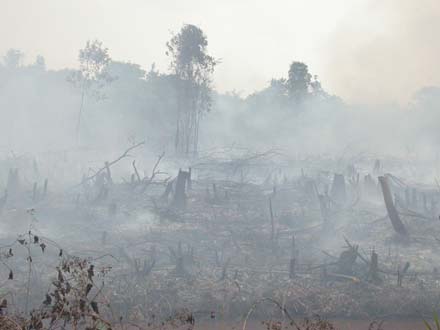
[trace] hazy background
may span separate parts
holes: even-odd
[[[154,155],[163,152],[173,156],[178,100],[165,44],[185,23],[198,25],[207,36],[209,54],[222,61],[214,71],[212,107],[200,124],[200,152],[227,146],[241,146],[254,150],[281,149],[290,156],[330,154],[334,157],[366,153],[414,159],[426,156],[437,161],[440,157],[438,122],[440,118],[440,43],[437,35],[440,30],[440,2],[436,0],[354,0],[270,1],[262,0],[188,1],[44,0],[36,1],[0,0],[0,152],[39,152],[86,149],[94,155],[96,150],[118,152],[135,142],[146,141],[146,148]],[[81,92],[66,80],[78,67],[78,52],[85,47],[86,41],[94,39],[102,41],[112,60],[109,67],[110,74],[117,79],[103,89],[106,98],[98,101],[88,96],[82,113],[80,131],[77,135],[77,121],[81,100]],[[323,94],[312,94],[303,105],[292,104],[279,84],[286,76],[293,60],[307,63],[311,75],[318,75],[323,88]],[[20,65],[10,68],[3,57],[9,49],[19,49],[24,55]],[[153,62],[157,66],[150,72]]]
[[[177,32],[183,23],[197,24],[208,35],[210,52],[223,61],[215,73],[215,85],[219,91],[236,90],[246,95],[265,86],[272,77],[282,76],[293,59],[304,61],[321,80],[328,91],[350,102],[374,103],[393,102],[405,103],[418,88],[440,83],[439,67],[436,62],[440,55],[438,36],[440,17],[440,2],[436,0],[313,0],[309,1],[261,0],[185,0],[126,0],[38,0],[1,0],[0,23],[0,54],[11,48],[22,49],[30,62],[38,54],[44,55],[48,68],[74,67],[77,63],[77,53],[87,40],[97,38],[108,47],[114,59],[134,62],[148,68],[155,61],[160,70],[166,70],[168,65],[163,46],[170,36],[170,31]]]

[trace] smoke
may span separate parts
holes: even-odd
[[[327,55],[321,76],[325,79],[325,85],[331,86],[332,92],[342,96],[349,102],[372,104],[393,102],[406,103],[416,91],[425,86],[440,84],[440,67],[437,62],[440,57],[440,43],[438,39],[438,31],[440,31],[440,2],[436,0],[372,0],[354,10],[343,20],[325,47]]]

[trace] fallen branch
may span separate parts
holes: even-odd
[[[138,147],[145,144],[145,142],[141,142],[129,148],[120,156],[116,159],[105,164],[107,165],[97,171],[94,175],[87,177],[83,179],[80,185],[92,180],[98,176],[98,175],[104,171],[108,171],[106,170],[121,160],[126,157],[127,157],[129,152]]]

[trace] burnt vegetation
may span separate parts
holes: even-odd
[[[208,53],[208,38],[198,26],[185,25],[165,44],[171,70],[159,73],[154,64],[147,73],[137,64],[114,61],[101,41],[89,41],[79,53],[79,70],[47,70],[42,56],[31,65],[23,65],[21,51],[9,50],[0,66],[0,100],[6,105],[0,133],[9,143],[0,154],[0,330],[38,330],[67,329],[104,330],[119,329],[192,329],[234,325],[242,330],[257,327],[268,329],[335,330],[340,319],[380,320],[430,317],[438,306],[440,290],[440,186],[436,179],[437,161],[434,147],[417,151],[437,138],[437,128],[429,125],[435,117],[432,109],[440,94],[434,86],[419,93],[410,107],[401,110],[407,117],[395,120],[403,129],[368,123],[362,129],[350,128],[370,116],[356,111],[336,96],[330,95],[305,63],[293,60],[284,78],[273,79],[267,87],[244,98],[235,92],[221,94],[213,89],[213,74],[222,61]],[[376,150],[390,133],[399,134],[399,141],[388,141],[393,154]],[[416,117],[417,133],[403,128]],[[347,144],[347,135],[361,141],[355,148]],[[369,322],[370,329],[382,329],[382,321]],[[415,136],[423,130],[423,138]]]

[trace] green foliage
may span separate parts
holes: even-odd
[[[172,57],[171,68],[173,71],[180,79],[192,81],[199,85],[209,83],[209,74],[213,73],[215,67],[217,62],[213,57],[207,54],[208,41],[206,36],[201,29],[193,25],[187,24],[182,27],[180,32],[172,37],[170,41],[166,44],[168,50],[165,55]]]
[[[177,94],[177,121],[175,137],[175,148],[177,153],[187,155],[191,153],[197,153],[198,145],[200,119],[202,114],[210,110],[211,106],[211,76],[218,62],[206,52],[208,43],[207,38],[201,29],[193,25],[188,24],[183,26],[179,33],[172,36],[171,40],[166,44],[168,49],[166,54],[171,57],[171,69],[176,78],[175,83]]]
[[[434,323],[434,327],[430,325],[430,323],[425,320],[423,320],[425,327],[428,330],[440,330],[440,323],[438,313],[434,313],[433,317]]]
[[[80,88],[81,92],[92,92],[97,99],[102,98],[103,94],[98,92],[115,78],[111,76],[108,71],[111,60],[107,48],[103,47],[102,42],[95,40],[92,41],[87,41],[86,46],[79,51],[79,70],[75,71],[68,77],[68,81]]]
[[[305,63],[294,61],[290,66],[288,73],[287,87],[289,95],[291,98],[298,102],[302,101],[308,95],[311,84],[311,80],[312,76],[309,72],[308,67]]]

